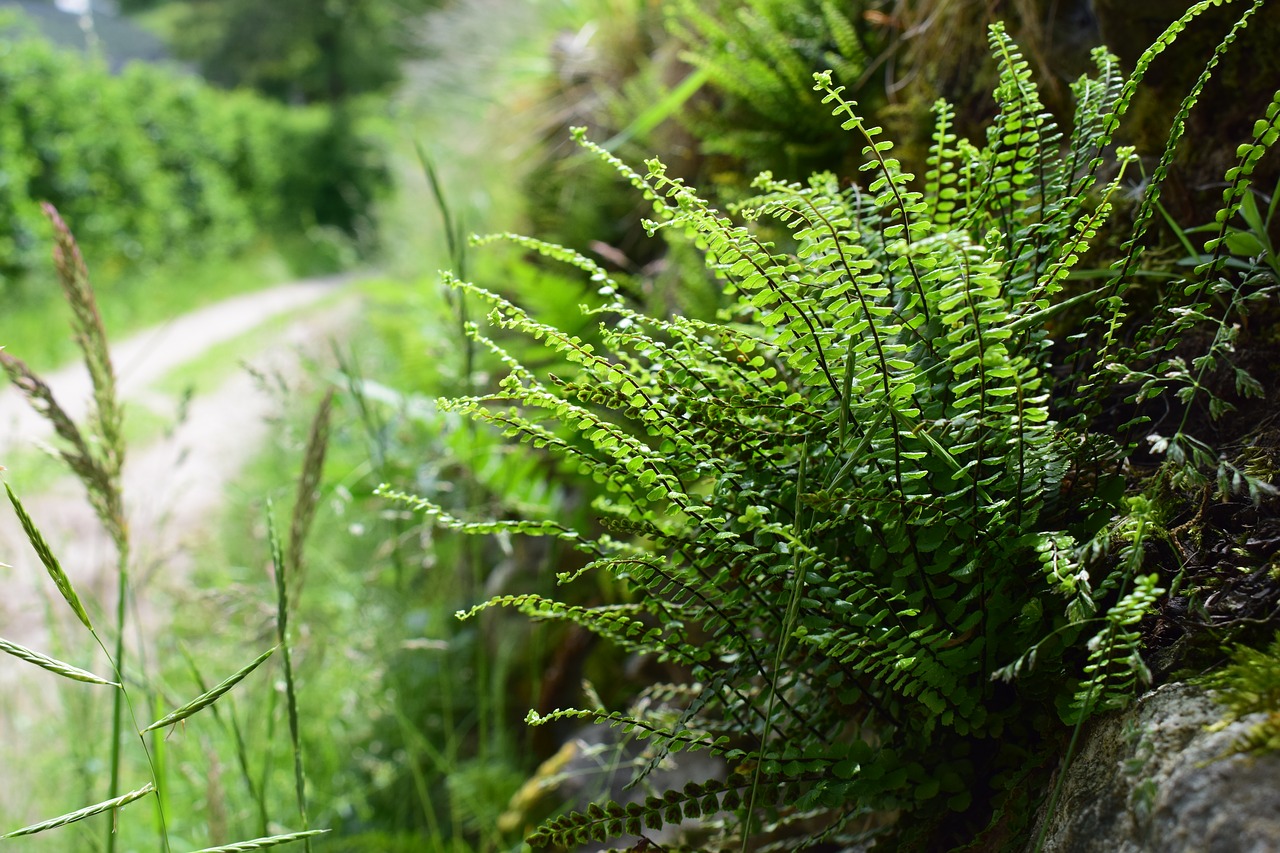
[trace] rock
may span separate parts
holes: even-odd
[[[1070,853],[1138,853],[1145,850],[1166,853],[1272,853],[1280,848],[1280,753],[1221,758],[1241,734],[1260,719],[1260,715],[1246,717],[1219,731],[1208,731],[1225,713],[1202,688],[1173,682],[1147,694],[1126,712],[1109,715],[1089,725],[1082,736],[1079,754],[1068,769],[1061,798],[1051,818],[1043,850]],[[1042,806],[1027,851],[1031,851],[1047,806]]]

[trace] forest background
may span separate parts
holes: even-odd
[[[577,306],[595,301],[602,276],[650,315],[710,321],[733,304],[703,266],[695,240],[650,239],[642,222],[654,209],[611,165],[571,143],[572,126],[635,167],[654,155],[718,206],[746,200],[758,171],[788,182],[828,169],[847,187],[858,175],[863,152],[813,87],[813,74],[830,68],[870,122],[888,128],[903,164],[924,164],[934,140],[933,102],[952,101],[956,135],[983,139],[1001,70],[989,57],[987,25],[1004,19],[1039,83],[1044,110],[1070,127],[1075,78],[1091,68],[1090,49],[1105,41],[1127,71],[1189,3],[1145,4],[1143,13],[1099,3],[999,4],[550,0],[537,2],[122,0],[119,11],[166,43],[176,62],[115,67],[87,18],[88,57],[48,45],[22,17],[5,18],[0,60],[0,267],[6,351],[44,369],[74,356],[66,312],[48,256],[58,234],[38,204],[52,202],[80,243],[113,337],[229,294],[293,275],[362,270],[362,324],[305,395],[208,527],[188,589],[128,589],[128,596],[160,595],[173,621],[122,674],[139,707],[158,716],[239,670],[244,682],[168,733],[123,739],[109,703],[68,682],[45,713],[47,738],[19,774],[32,782],[1,830],[121,795],[104,778],[109,755],[125,778],[150,778],[162,793],[112,813],[8,843],[28,849],[102,849],[207,848],[323,827],[329,835],[298,840],[328,851],[511,850],[546,817],[620,794],[617,774],[652,757],[566,718],[527,728],[524,717],[577,705],[628,716],[658,683],[682,681],[681,661],[599,640],[592,624],[521,601],[545,622],[498,610],[456,619],[494,596],[541,594],[584,607],[630,607],[638,591],[624,575],[557,590],[556,575],[580,573],[587,561],[561,540],[518,537],[519,524],[484,540],[456,534],[377,492],[408,491],[471,523],[493,518],[600,533],[608,490],[549,452],[509,443],[435,400],[493,393],[506,366],[467,331],[484,313],[477,295],[443,287],[436,270],[447,269],[516,303],[547,326],[598,344],[604,334]],[[1116,443],[1071,466],[1092,529],[1116,533],[1112,563],[1135,560],[1173,593],[1142,601],[1141,655],[1153,660],[1172,607],[1195,612],[1217,587],[1187,571],[1188,555],[1269,529],[1273,446],[1220,409],[1189,477],[1172,482],[1150,443],[1124,454],[1134,413],[1110,401]],[[1142,169],[1109,196],[1121,224],[1152,215],[1133,313],[1159,305],[1180,270],[1205,262],[1196,228],[1212,222],[1227,172],[1272,99],[1278,59],[1248,46],[1277,35],[1273,8],[1258,16],[1201,98],[1157,208],[1144,209]],[[1152,69],[1121,133],[1149,170],[1160,166],[1172,118],[1238,12],[1205,14]],[[1232,214],[1229,273],[1266,296],[1275,272],[1275,156],[1254,163],[1254,189]],[[838,830],[931,849],[1030,831],[1001,817],[999,783],[995,794],[909,840],[895,836],[886,807]],[[1226,642],[1264,644],[1274,636],[1272,551],[1256,547],[1233,568],[1260,586],[1239,634],[1216,630],[1186,659],[1222,661]],[[518,231],[558,243],[599,265],[589,277],[542,258],[533,243],[469,247],[469,232]],[[1264,336],[1242,342],[1235,386],[1208,395],[1227,404],[1272,385]],[[1124,224],[1106,232],[1066,282],[1068,296],[1089,292],[1126,248]],[[835,843],[833,825],[784,805],[770,813],[772,841],[786,845]],[[280,634],[285,566],[294,574],[290,641],[293,671],[243,672]],[[91,669],[105,664],[72,623],[57,632],[57,657]],[[517,359],[568,378],[573,358],[503,338]],[[1042,736],[1041,788],[1072,734],[1066,724]],[[1120,544],[1138,517],[1165,531],[1135,557]],[[1180,662],[1137,666],[1117,694],[1188,668]],[[689,752],[686,772],[722,778],[726,765]],[[1088,321],[1068,314],[1052,331],[1059,348]],[[1131,601],[1115,588],[1099,592],[1098,612]],[[1158,524],[1135,510],[1141,500],[1165,502]],[[706,850],[707,836],[651,842]],[[1053,401],[1054,420],[1069,421],[1076,400]],[[274,559],[270,516],[287,534]],[[1230,326],[1235,300],[1207,320]],[[718,793],[703,825],[730,808]],[[116,601],[88,603],[103,623]]]

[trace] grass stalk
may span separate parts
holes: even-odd
[[[269,747],[263,750],[263,757],[258,786],[259,793],[264,803],[268,798],[268,791],[270,787],[271,773],[274,762],[274,750]],[[268,694],[268,706],[265,713],[267,724],[265,743],[273,746],[275,742],[277,715],[278,692],[272,689]],[[265,815],[263,815],[263,833],[267,833]]]
[[[742,823],[742,852],[746,853],[749,848],[752,821],[757,799],[768,742],[772,729],[780,675],[789,640],[798,622],[799,608],[802,598],[805,570],[801,560],[801,550],[795,547],[793,559],[792,587],[770,675],[769,695],[764,728],[761,736],[760,751],[753,775]],[[794,525],[799,536],[803,494],[806,486],[809,440],[806,436],[801,452],[797,477],[794,513]]]
[[[168,812],[168,783],[167,779],[168,761],[168,755],[165,737],[167,733],[154,728],[150,733],[150,739],[151,759],[156,787],[156,804],[157,822],[164,826],[165,816]],[[154,698],[151,710],[153,715],[161,711],[161,696],[157,693]]]
[[[124,712],[127,711],[152,777],[151,790],[155,793],[161,849],[165,853],[170,851],[163,796],[160,790],[161,776],[157,764],[143,732],[136,711],[128,693],[128,687],[118,659],[113,659],[105,644],[95,630],[91,631],[93,638],[109,660],[120,686],[115,693],[113,708],[112,742],[111,746],[112,762],[112,782],[113,788],[119,785],[119,770],[122,759],[122,733],[124,725]],[[116,822],[114,812],[108,826],[108,853],[116,848]],[[119,632],[116,639],[116,648],[121,649],[123,632]],[[118,796],[118,791],[112,791],[111,798]]]
[[[125,661],[125,638],[128,581],[127,558],[127,545],[118,552],[117,571],[117,604],[115,616],[115,646],[112,661],[122,686],[113,697],[110,754],[110,777],[108,797],[113,798],[118,795],[119,789],[124,702],[123,672]],[[117,845],[114,818],[107,825],[107,853],[114,853]]]
[[[277,636],[282,655],[285,682],[286,704],[292,751],[296,795],[299,816],[304,833],[310,829],[306,806],[305,777],[300,739],[296,687],[293,673],[291,648],[288,639],[288,620],[289,608],[288,581],[286,577],[286,565],[274,524],[272,503],[267,501],[267,520],[269,539],[274,570],[277,599]],[[312,848],[310,835],[303,836],[304,849],[309,853]]]
[[[227,717],[224,721],[219,704],[214,704],[210,707],[216,721],[230,732],[234,743],[237,763],[240,773],[250,799],[256,807],[259,836],[268,836],[268,825],[269,821],[265,799],[254,780],[249,764],[248,752],[245,739],[236,712],[233,698],[228,694],[226,701],[228,708]],[[210,690],[207,682],[187,648],[183,647],[182,653],[201,692],[207,694]]]
[[[348,356],[335,344],[332,349],[335,361],[346,386],[347,396],[355,407],[358,420],[366,437],[369,460],[378,482],[390,482],[392,478],[389,461],[392,452],[389,425],[377,412],[371,404],[365,391],[365,381],[362,375],[354,351]],[[407,527],[404,513],[397,512],[391,514],[388,520],[391,530],[389,539],[390,547],[389,559],[391,563],[396,592],[403,592],[406,573],[406,561],[404,553],[404,539]]]
[[[296,496],[290,523],[286,571],[293,588],[295,599],[300,595],[304,577],[303,547],[311,528],[318,502],[320,485],[328,443],[334,393],[330,388],[324,395],[312,421],[304,457],[303,468],[298,480]]]

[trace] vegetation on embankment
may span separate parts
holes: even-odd
[[[21,19],[7,14],[0,23],[0,228],[0,296],[5,306],[5,345],[39,364],[50,365],[71,355],[70,342],[48,331],[62,324],[48,251],[53,236],[38,206],[51,202],[73,229],[92,264],[105,318],[116,335],[179,313],[195,305],[284,278],[332,271],[373,246],[372,205],[387,184],[386,172],[358,109],[284,105],[248,91],[220,91],[178,67],[134,63],[115,75],[99,60],[55,47],[36,36]]]
[[[208,591],[183,605],[180,634],[196,664],[170,656],[145,687],[155,696],[192,696],[208,673],[234,672],[280,621],[263,492],[316,515],[293,605],[299,736],[286,737],[285,692],[251,680],[162,744],[172,835],[201,844],[268,831],[268,815],[290,814],[295,742],[306,753],[310,821],[336,830],[315,846],[332,851],[516,850],[525,838],[562,849],[607,837],[637,849],[851,848],[877,835],[889,850],[1013,847],[1078,727],[1230,636],[1274,632],[1275,548],[1253,533],[1275,525],[1276,433],[1235,412],[1276,391],[1273,327],[1275,202],[1247,183],[1275,153],[1280,107],[1264,87],[1202,232],[1189,230],[1162,205],[1190,136],[1182,112],[1139,151],[1116,146],[1161,50],[1141,54],[1138,72],[1098,49],[1073,87],[1045,74],[1031,4],[1019,4],[1021,30],[963,31],[936,6],[865,2],[583,0],[552,45],[541,99],[453,54],[509,130],[517,99],[545,121],[527,141],[537,157],[516,199],[488,136],[455,110],[423,121],[464,146],[424,140],[418,217],[434,230],[428,261],[477,284],[417,277],[379,290],[357,353],[343,351],[323,479],[302,418],[250,476],[201,573]],[[954,58],[982,50],[994,98],[959,97],[961,109],[895,101],[909,59],[923,83],[947,88],[924,42]],[[525,204],[532,221],[582,254],[517,237],[496,257],[469,248],[466,232],[509,222]],[[1237,2],[1196,70],[1216,68],[1260,7]],[[692,788],[662,780],[660,765],[696,750],[716,757]],[[563,125],[584,122],[607,151],[568,147]],[[132,811],[120,823],[131,838],[166,831]],[[688,817],[701,836],[658,836]],[[1209,96],[1192,77],[1186,109]],[[646,777],[632,793],[619,788],[631,770]],[[671,170],[646,156],[674,150]]]

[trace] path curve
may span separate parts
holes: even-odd
[[[131,336],[110,347],[119,396],[125,403],[138,400],[148,386],[178,367],[192,361],[216,345],[232,339],[285,312],[301,310],[350,283],[353,277],[345,275],[303,280],[229,298],[201,308]],[[50,438],[52,431],[47,421],[32,409],[17,389],[10,386],[0,392],[0,464],[14,448]],[[77,422],[84,420],[93,392],[87,369],[78,362],[42,375],[62,407]]]

